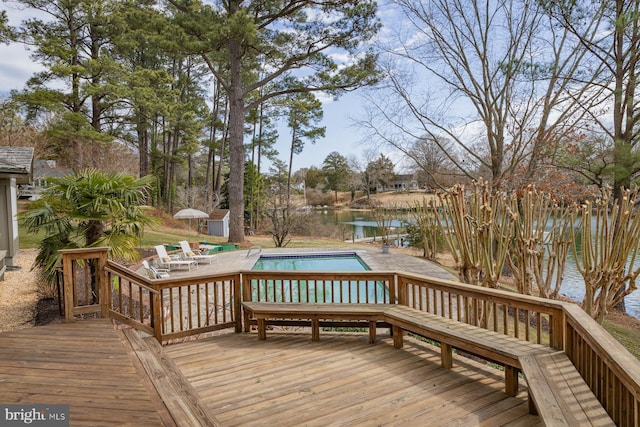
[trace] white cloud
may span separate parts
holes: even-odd
[[[7,93],[12,90],[17,89],[22,89],[29,78],[35,73],[43,70],[40,64],[34,62],[30,57],[30,53],[25,46],[19,43],[12,43],[8,45],[0,44],[0,93]],[[3,1],[0,5],[0,10],[6,11],[11,26],[17,27],[25,20],[33,18],[39,15],[34,10],[18,5],[15,3]],[[46,20],[46,15],[40,17]]]
[[[0,85],[0,92],[9,92],[10,90],[23,88],[27,80],[35,73],[43,69],[39,64],[34,62],[30,57],[30,53],[26,48],[19,44],[13,44],[9,45],[0,45],[0,78],[2,82]]]

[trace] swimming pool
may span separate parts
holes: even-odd
[[[335,280],[331,278],[324,280],[270,279],[252,279],[252,300],[270,302],[324,302],[363,303],[382,302],[388,300],[388,291],[383,282],[372,280]],[[329,253],[325,254],[266,255],[261,256],[251,269],[255,271],[313,271],[320,272],[343,271],[367,271],[371,270],[363,260],[355,253]]]
[[[370,269],[362,259],[355,253],[348,252],[348,253],[308,254],[262,255],[254,265],[252,270],[300,271],[368,271]]]

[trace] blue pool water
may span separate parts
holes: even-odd
[[[388,298],[388,292],[384,283],[372,280],[306,280],[284,279],[252,280],[252,300],[257,301],[282,302],[327,302],[362,303],[385,302]],[[370,269],[363,260],[354,253],[333,253],[329,254],[262,255],[253,266],[252,270],[279,271],[369,271]]]
[[[286,255],[262,255],[254,265],[252,270],[300,271],[368,271],[370,269],[363,260],[354,253],[333,253],[329,254]]]

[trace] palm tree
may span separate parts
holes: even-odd
[[[156,221],[144,215],[143,208],[153,181],[153,176],[138,178],[119,173],[108,173],[93,169],[85,169],[60,178],[49,178],[49,184],[39,200],[33,203],[21,216],[29,233],[44,231],[45,235],[39,246],[39,252],[34,263],[42,269],[43,279],[50,283],[55,281],[56,268],[61,261],[60,249],[109,246],[111,256],[125,260],[135,260],[140,256],[136,250],[145,225],[151,225]]]

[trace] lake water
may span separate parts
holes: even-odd
[[[334,224],[341,228],[344,239],[347,240],[378,237],[379,233],[377,229],[377,225],[373,217],[369,211],[345,210],[319,210],[312,213],[319,216],[320,220],[323,224]],[[581,301],[584,295],[584,281],[577,269],[572,251],[570,251],[565,268],[565,272],[560,293],[577,301]],[[625,302],[628,314],[640,319],[640,290],[636,290],[625,298]],[[393,220],[391,225],[397,229],[401,228],[403,221],[412,221],[411,214],[401,213],[397,218]]]

